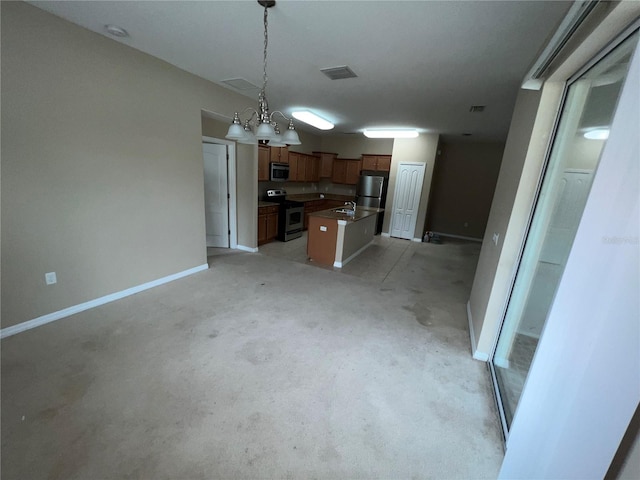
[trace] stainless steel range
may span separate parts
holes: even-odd
[[[282,241],[288,241],[302,236],[304,217],[304,203],[286,200],[286,191],[282,189],[267,190],[265,201],[276,202],[280,204],[278,220],[278,239]]]

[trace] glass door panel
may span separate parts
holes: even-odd
[[[618,46],[569,86],[560,121],[537,200],[524,248],[491,365],[507,430],[511,425],[533,357],[565,266],[589,193],[591,182],[607,137],[618,99],[638,37],[636,33]]]

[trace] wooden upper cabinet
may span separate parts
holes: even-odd
[[[378,161],[377,170],[380,171],[390,171],[392,158],[391,155],[379,155],[378,157]]]
[[[298,169],[300,154],[296,152],[289,152],[288,158],[289,160],[289,181],[297,181]]]
[[[383,171],[390,171],[391,163],[391,155],[376,155],[362,154],[362,170]]]
[[[361,168],[361,160],[347,160],[346,164],[346,168],[345,181],[344,183],[352,185],[356,185],[359,179]]]
[[[307,172],[307,181],[312,182],[318,182],[320,179],[320,158],[314,155],[308,155]]]
[[[289,156],[288,147],[270,147],[270,161],[276,163],[289,163]]]
[[[295,152],[289,152],[288,161],[289,159],[289,182],[304,182],[306,178],[306,154]]]
[[[296,177],[296,181],[301,182],[305,182],[307,173],[308,166],[307,155],[305,154],[299,154],[298,165],[298,171]]]
[[[368,155],[363,155],[362,158],[362,169],[365,170],[377,170],[377,164],[378,164],[376,156]]]
[[[319,178],[328,178],[332,177],[333,165],[334,161],[338,155],[334,153],[318,152],[312,152],[319,157],[320,164],[319,171]]]
[[[264,145],[258,145],[258,181],[270,181],[270,154],[269,147]]]
[[[346,177],[346,172],[347,164],[346,160],[340,159],[335,159],[333,163],[333,169],[331,179],[333,183],[345,183]]]

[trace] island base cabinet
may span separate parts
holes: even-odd
[[[319,217],[311,216],[308,219],[308,228],[307,257],[311,260],[319,264],[333,266],[336,258],[336,247],[338,231],[338,225],[337,220],[323,218]]]

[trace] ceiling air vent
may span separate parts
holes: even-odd
[[[246,90],[259,89],[259,87],[242,78],[235,78],[231,79],[223,80],[221,82],[228,86],[229,86],[237,90]]]
[[[485,107],[484,105],[475,105],[471,106],[469,111],[473,113],[479,113],[484,111]]]
[[[347,66],[341,66],[337,67],[324,68],[319,70],[332,80],[344,79],[349,78],[355,78],[358,76]]]

